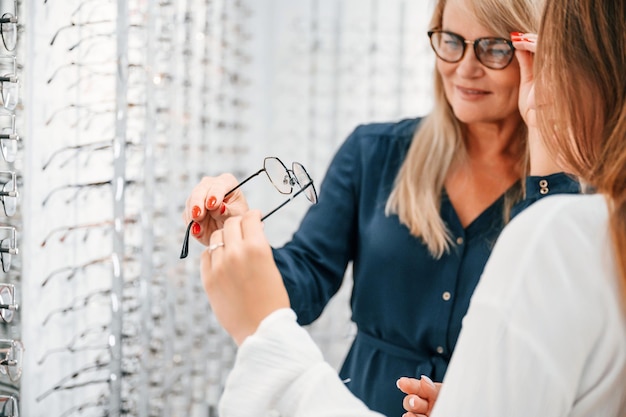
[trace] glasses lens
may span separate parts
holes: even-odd
[[[17,139],[10,139],[11,135],[13,135],[13,129],[10,127],[6,127],[2,129],[2,133],[3,137],[0,141],[0,148],[5,161],[11,163],[15,161],[17,153],[18,148]]]
[[[12,111],[17,107],[18,101],[18,83],[10,82],[3,82],[2,85],[2,93],[3,105],[7,110]]]
[[[265,171],[269,179],[278,191],[283,194],[290,194],[292,191],[292,182],[286,167],[278,158],[272,157],[265,158],[264,167]]]
[[[0,304],[7,306],[14,306],[13,293],[10,287],[4,285],[0,290]],[[6,323],[10,323],[13,320],[14,312],[11,308],[2,308],[0,311],[0,316]]]
[[[4,46],[7,51],[12,51],[16,48],[17,40],[17,25],[15,16],[11,13],[4,13],[2,16],[3,21],[7,23],[0,23],[0,30]]]
[[[2,149],[2,155],[5,161],[10,162],[15,162],[15,158],[17,157],[17,140],[13,139],[8,139],[0,139],[0,149]],[[12,132],[11,128],[6,128],[3,130],[3,134],[8,135],[8,132]]]
[[[502,69],[508,65],[512,60],[514,53],[512,46],[508,42],[507,40],[500,38],[485,38],[478,41],[476,45],[476,54],[480,62],[487,67],[493,69]]]
[[[17,205],[17,197],[5,195],[3,195],[2,200],[4,205],[5,213],[9,217],[14,215],[16,213]],[[6,193],[11,192],[15,190],[15,185],[13,180],[9,180],[3,187],[3,191]]]
[[[294,162],[292,165],[294,175],[295,175],[299,188],[304,188],[304,193],[307,199],[314,204],[317,202],[317,195],[314,187],[312,183],[312,180],[305,169],[300,163]]]
[[[430,38],[431,46],[439,58],[447,62],[458,62],[463,57],[465,46],[464,40],[457,35],[447,32],[432,32]]]
[[[10,239],[5,239],[0,242],[0,258],[2,265],[2,269],[5,273],[10,271],[11,263],[12,256],[9,251],[11,250]]]

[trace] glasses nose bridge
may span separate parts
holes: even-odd
[[[467,49],[472,50],[472,51],[477,62],[481,62],[477,52],[476,47],[478,43],[481,39],[470,40],[462,38],[462,42],[463,46],[462,54],[458,62],[461,62],[465,60]],[[466,46],[470,46],[469,48]]]
[[[300,184],[295,173],[292,169],[287,168],[285,176],[284,181],[286,185],[288,184],[292,187],[296,185],[300,185]]]

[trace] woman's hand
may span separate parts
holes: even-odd
[[[250,335],[254,333],[262,320],[275,310],[290,307],[289,298],[279,271],[274,261],[270,246],[264,234],[260,211],[255,210],[246,212],[243,216],[231,217],[225,221],[223,229],[215,231],[211,236],[209,248],[204,251],[201,258],[201,272],[203,284],[214,313],[220,323],[239,345]]]
[[[516,32],[511,34],[511,39],[515,48],[515,53],[520,66],[520,84],[518,106],[523,119],[529,127],[536,127],[535,107],[534,98],[534,74],[533,67],[536,48],[537,35],[533,34],[520,33]]]
[[[398,379],[397,386],[403,393],[407,394],[403,401],[403,408],[408,411],[402,417],[424,417],[429,416],[435,403],[442,385],[441,383],[433,383],[432,380],[424,375],[419,379],[404,377]]]
[[[225,194],[237,186],[238,182],[232,174],[223,174],[217,177],[205,177],[195,186],[187,200],[185,209],[182,216],[186,225],[193,221],[190,234],[203,244],[208,246],[210,237],[213,232],[222,228],[226,219],[232,216],[240,215],[248,211],[248,204],[241,190],[237,189],[225,198]]]
[[[537,41],[537,35],[529,33],[512,33],[511,38],[516,51],[516,56],[520,66],[520,72],[519,109],[522,116],[528,127],[528,139],[530,159],[530,175],[540,176],[544,176],[558,172],[562,172],[562,168],[557,164],[553,157],[547,150],[543,139],[539,133],[536,116],[537,104],[535,100],[535,80],[533,67]]]

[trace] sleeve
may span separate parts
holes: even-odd
[[[227,380],[224,392],[220,400],[219,416],[226,417],[273,416],[306,417],[383,417],[369,409],[359,400],[350,393],[331,366],[325,362],[320,351],[306,331],[297,324],[294,312],[289,309],[281,309],[274,312],[263,321],[255,333],[244,341],[238,351],[234,367]]]
[[[544,176],[528,176],[525,180],[525,189],[526,191],[525,198],[514,206],[511,211],[511,218],[513,218],[532,204],[542,198],[547,196],[559,194],[579,194],[581,191],[580,183],[575,178],[568,174],[562,172]]]
[[[342,284],[346,268],[354,253],[354,247],[357,241],[357,182],[360,181],[361,172],[360,146],[362,146],[362,137],[358,128],[343,144],[334,157],[319,189],[320,193],[317,204],[310,207],[293,237],[284,247],[273,250],[274,258],[281,273],[290,298],[291,304],[296,313],[301,324],[308,324],[318,318],[329,300],[338,290]]]
[[[583,279],[594,274],[585,255],[585,237],[577,236],[576,222],[548,215],[540,210],[546,205],[537,204],[513,221],[504,231],[497,243],[474,294],[436,404],[431,417],[480,416],[484,417],[567,416],[575,402],[582,372],[588,362],[588,355],[598,342],[603,319],[597,308],[602,302],[593,280]]]

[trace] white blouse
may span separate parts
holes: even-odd
[[[461,416],[626,417],[626,310],[620,302],[616,268],[608,228],[607,206],[603,196],[560,195],[542,199],[516,217],[500,236],[473,297],[432,417]],[[335,370],[324,361],[321,353],[305,330],[298,326],[293,311],[285,309],[274,312],[264,320],[255,334],[247,338],[241,346],[220,402],[220,416],[359,417],[379,416],[352,395],[339,379]]]

